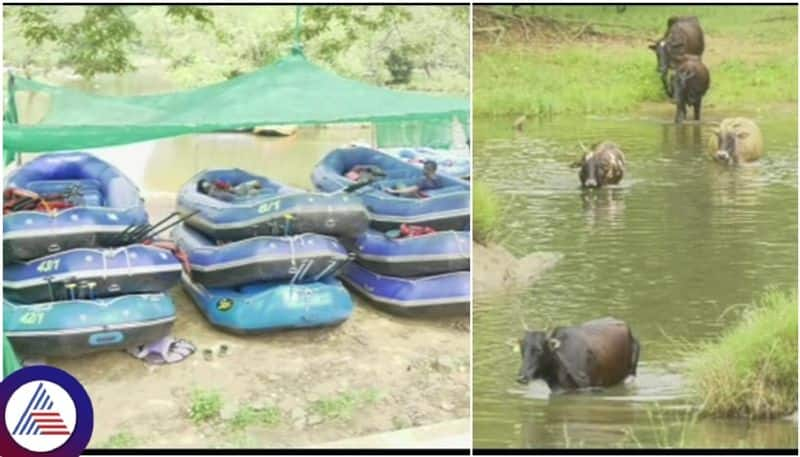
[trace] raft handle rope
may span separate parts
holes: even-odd
[[[156,223],[152,225],[148,223],[142,224],[132,224],[109,241],[109,245],[117,246],[140,243],[146,240],[151,240],[156,236],[182,222],[192,217],[201,211],[197,210],[182,216],[178,212],[174,212]],[[175,220],[169,223],[175,216],[180,216]]]
[[[324,269],[317,275],[314,277],[314,281],[318,281],[319,280],[331,270],[336,267],[337,263],[338,263],[336,259],[331,259],[328,266]]]
[[[347,255],[348,258],[343,262],[335,269],[329,275],[333,276],[337,275],[339,271],[340,271],[347,265],[356,259],[357,256],[355,252],[349,252]]]
[[[309,259],[303,263],[300,267],[290,281],[288,285],[292,286],[298,281],[302,279],[310,268],[314,261],[313,259]]]
[[[56,301],[55,293],[53,287],[53,282],[54,276],[50,276],[46,278],[46,279],[48,286],[51,301]]]

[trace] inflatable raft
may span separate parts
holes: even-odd
[[[328,194],[312,193],[291,188],[239,169],[205,170],[192,178],[180,190],[177,202],[178,213],[185,216],[198,212],[186,220],[189,225],[216,240],[225,241],[234,241],[256,236],[274,236],[307,233],[316,233],[340,237],[356,237],[364,231],[368,224],[367,212],[360,199],[347,193]],[[204,185],[213,185],[212,191],[202,190]]]
[[[137,187],[115,167],[89,154],[78,152],[41,155],[12,172],[6,179],[4,195],[3,239],[4,263],[34,259],[48,254],[79,247],[107,246],[112,239],[129,227],[146,223],[147,216]]]
[[[468,314],[470,301],[470,272],[462,271],[417,278],[403,278],[387,276],[374,273],[355,263],[351,263],[344,268],[341,275],[342,280],[358,292],[367,297],[379,307],[391,313],[409,316]]]
[[[199,309],[213,325],[234,333],[258,333],[282,329],[312,327],[337,324],[345,320],[352,314],[353,304],[350,295],[337,279],[330,277],[315,282],[300,284],[257,282],[235,288],[208,288],[193,282],[185,273],[182,278],[183,287],[192,298]]]
[[[336,239],[328,236],[313,234],[306,234],[287,237],[257,237],[219,245],[200,233],[182,224],[173,230],[172,237],[178,247],[187,254],[191,272],[191,279],[208,287],[226,287],[258,281],[274,281],[294,279],[296,282],[315,281],[334,274],[349,258],[346,250]]]
[[[73,357],[100,350],[123,349],[156,341],[169,334],[175,319],[175,307],[169,295],[162,294],[141,294],[94,300],[70,300],[29,305],[21,305],[4,298],[3,311],[3,331],[19,354],[28,357]]]
[[[3,273],[4,297],[16,303],[31,303],[81,299],[91,299],[133,293],[153,293],[166,291],[179,282],[182,266],[169,250],[140,244],[119,248],[96,249],[92,248],[80,248],[54,254],[24,263],[5,265]]]
[[[355,182],[346,176],[359,167],[370,167],[383,173],[368,184],[355,192],[360,196],[367,208],[372,226],[380,230],[388,230],[396,228],[401,224],[410,224],[430,226],[439,230],[459,230],[469,225],[470,205],[470,186],[468,182],[444,174],[440,175],[443,186],[438,189],[426,191],[426,198],[410,198],[389,194],[386,189],[415,184],[423,175],[421,170],[415,166],[378,150],[360,146],[336,149],[325,156],[316,166],[312,175],[312,180],[317,189],[326,192],[337,192],[352,186]]]
[[[436,162],[438,167],[438,172],[464,179],[469,179],[471,172],[471,165],[470,154],[467,149],[459,150],[453,150],[435,149],[423,147],[413,148],[404,147],[406,148],[388,148],[382,149],[384,152],[407,162],[421,169],[425,161],[432,160]]]
[[[471,238],[469,232],[461,231],[445,231],[416,236],[391,238],[381,231],[369,230],[355,241],[353,248],[357,262],[371,271],[383,275],[405,277],[425,276],[461,270],[470,270],[470,252]]]

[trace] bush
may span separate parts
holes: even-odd
[[[472,186],[473,190],[473,239],[479,242],[484,243],[490,241],[494,234],[500,221],[501,209],[501,204],[499,199],[491,188],[487,185],[481,182],[475,181]]]
[[[207,391],[198,389],[192,392],[191,399],[191,405],[189,411],[190,418],[197,424],[211,421],[219,418],[222,407],[222,399],[219,393],[215,391]]]
[[[704,401],[703,414],[728,417],[771,418],[786,415],[796,410],[798,390],[797,366],[798,356],[797,340],[798,336],[798,318],[797,291],[783,292],[772,290],[764,294],[757,303],[746,310],[740,323],[724,334],[719,341],[705,343],[690,357],[689,372],[693,385]]]

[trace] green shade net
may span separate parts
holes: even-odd
[[[13,372],[21,368],[19,361],[10,343],[6,337],[3,337],[3,376],[4,378]]]
[[[305,125],[358,122],[376,123],[381,146],[404,145],[441,145],[449,141],[442,136],[455,118],[466,127],[469,107],[467,98],[438,96],[417,92],[391,90],[341,77],[310,62],[301,53],[295,53],[255,72],[216,84],[197,89],[158,95],[123,97],[97,95],[17,77],[10,91],[28,91],[47,94],[50,99],[50,109],[39,123],[32,125],[17,124],[13,103],[8,103],[4,125],[4,151],[40,152],[88,148],[124,144],[191,133],[201,133],[250,128],[260,125]],[[14,154],[4,153],[6,164]],[[389,144],[410,140],[411,144]]]

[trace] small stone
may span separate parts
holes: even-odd
[[[271,374],[267,375],[267,379],[272,382],[275,382],[280,380],[281,379],[279,375],[274,373],[269,373]]]
[[[290,415],[290,416],[293,422],[300,421],[305,421],[306,415],[306,413],[303,409],[303,408],[298,407],[292,408]]]
[[[452,371],[456,368],[457,364],[454,359],[448,356],[442,355],[436,358],[433,362],[432,365],[435,370],[442,372],[448,372]]]
[[[252,401],[250,405],[254,410],[261,411],[269,409],[273,407],[273,403],[271,401],[261,398],[263,399],[259,399]]]
[[[225,421],[233,419],[236,415],[238,408],[236,404],[232,403],[226,403],[220,411],[220,418]]]
[[[455,406],[451,403],[444,401],[446,402],[442,402],[440,406],[441,408],[442,409],[446,411],[453,411],[455,408]]]
[[[319,415],[313,414],[308,418],[308,424],[314,426],[312,425],[317,425],[323,422],[323,418]]]
[[[392,420],[393,425],[396,430],[412,427],[412,421],[408,416],[402,415],[398,416],[393,416]]]

